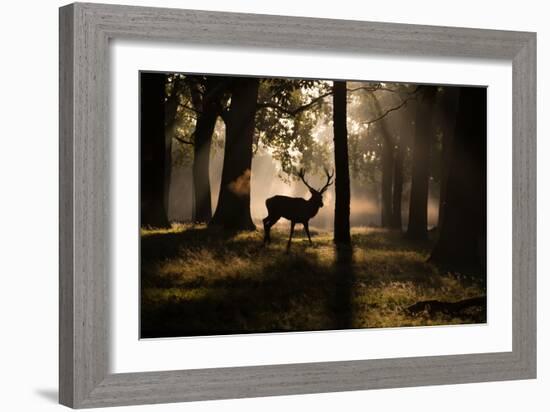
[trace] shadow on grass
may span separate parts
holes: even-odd
[[[177,288],[193,293],[185,297],[161,294],[159,299],[145,297],[142,301],[142,327],[141,334],[142,338],[157,337],[208,335],[328,329],[338,328],[339,323],[332,319],[331,313],[341,313],[346,311],[340,308],[341,302],[334,298],[336,273],[326,271],[313,254],[309,253],[275,251],[266,258],[266,254],[259,254],[256,258],[266,262],[258,266],[262,269],[255,274],[229,267],[223,268],[223,275],[214,279],[204,278],[186,280],[177,283]]]
[[[421,253],[429,253],[433,247],[435,234],[431,233],[429,239],[422,241],[408,239],[400,230],[373,229],[365,233],[352,233],[352,242],[355,247],[367,249],[374,249],[384,251],[413,251]]]
[[[145,231],[141,237],[141,338],[301,331],[334,330],[383,324],[393,326],[398,322],[405,324],[411,321],[399,315],[398,306],[414,303],[415,297],[453,298],[473,293],[464,285],[451,282],[441,274],[435,266],[425,262],[431,246],[430,242],[414,243],[406,240],[398,233],[370,230],[352,234],[353,247],[335,247],[329,234],[316,234],[311,247],[301,233],[297,233],[290,252],[286,251],[287,231],[273,232],[273,244],[263,247],[262,232],[230,233],[198,226],[165,232]],[[391,318],[376,318],[378,312]],[[405,290],[411,290],[411,294],[404,296]],[[448,292],[450,286],[454,295]]]
[[[311,247],[298,235],[289,253],[285,250],[282,231],[276,238],[277,245],[264,247],[261,241],[261,233],[227,233],[214,229],[197,227],[174,233],[150,233],[141,237],[141,257],[142,261],[141,280],[142,289],[141,304],[141,338],[274,332],[344,329],[351,326],[352,253],[337,252],[339,257],[334,263],[335,250],[331,243]]]
[[[334,269],[338,275],[335,277],[331,299],[331,307],[335,316],[335,329],[350,329],[353,325],[352,300],[352,290],[355,279],[354,278],[353,251],[352,247],[347,245],[335,245],[335,254]]]
[[[141,245],[140,250],[142,263],[146,263],[152,260],[170,259],[178,255],[183,247],[190,249],[202,248],[212,246],[218,246],[223,243],[231,244],[236,242],[228,242],[233,238],[235,234],[230,232],[226,232],[216,228],[195,227],[191,227],[182,231],[163,233],[150,233],[141,236]]]

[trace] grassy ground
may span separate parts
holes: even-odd
[[[312,247],[298,230],[290,252],[286,252],[287,230],[272,231],[272,245],[262,246],[262,231],[230,235],[201,226],[175,225],[171,230],[141,230],[142,275],[141,280],[141,337],[157,337],[283,331],[394,327],[485,322],[485,312],[480,310],[454,317],[439,313],[430,315],[426,312],[410,316],[404,309],[419,301],[430,300],[455,301],[486,294],[480,275],[472,276],[446,273],[425,261],[433,244],[429,242],[421,244],[408,242],[398,233],[372,229],[356,229],[352,231],[353,250],[338,250],[333,246],[331,233],[314,232]]]

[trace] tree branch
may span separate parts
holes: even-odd
[[[363,90],[370,93],[381,91],[400,94],[404,92],[402,91],[393,89],[385,87],[370,87],[363,86],[359,87],[350,89],[347,89],[347,92],[352,93],[358,91]]]
[[[295,116],[300,113],[310,108],[325,98],[333,93],[331,89],[331,91],[325,93],[313,99],[308,103],[304,105],[298,107],[294,109],[289,109],[275,103],[269,102],[263,102],[256,105],[257,109],[266,108],[271,108],[282,112],[290,116]]]
[[[229,112],[229,108],[227,107],[223,108],[221,108],[219,112],[219,115],[224,122],[225,123],[227,124],[228,120]]]
[[[173,138],[178,142],[181,144],[192,145],[194,145],[194,142],[190,140],[188,140],[181,138],[176,135],[174,135]],[[188,137],[191,138],[194,134],[194,133]]]
[[[382,91],[400,94],[411,95],[416,94],[420,86],[416,86],[415,89],[409,92],[402,90],[398,90],[386,87],[382,87],[381,84],[377,84],[379,85],[373,87],[367,86],[362,86],[355,88],[347,89],[347,92],[353,92],[363,90],[367,92],[372,93],[378,91]]]
[[[202,111],[198,110],[194,108],[184,104],[180,104],[180,107],[187,110],[195,113],[196,114],[202,114]]]
[[[376,86],[371,87],[363,86],[355,88],[346,88],[347,92],[353,92],[357,91],[362,90],[369,92],[374,92],[380,90],[382,90],[382,88],[380,84],[379,84]],[[386,90],[390,90],[392,89],[388,89]]]
[[[375,118],[367,121],[363,122],[363,124],[369,125],[374,123],[384,118],[389,114],[394,111],[398,110],[408,103],[408,101],[415,99],[416,99],[416,96],[412,96],[405,99],[402,102],[396,106],[389,109]]]

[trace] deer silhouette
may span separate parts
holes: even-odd
[[[334,172],[331,175],[325,167],[325,173],[327,177],[327,182],[321,189],[317,190],[310,186],[305,179],[305,170],[301,168],[297,175],[307,187],[311,193],[311,197],[307,200],[302,198],[292,197],[277,195],[267,199],[265,203],[268,211],[268,216],[263,219],[264,231],[264,244],[271,242],[270,233],[271,227],[282,217],[290,221],[291,223],[289,239],[287,245],[287,251],[290,247],[296,223],[302,224],[308,237],[310,244],[312,244],[309,228],[309,220],[315,216],[323,205],[323,194],[332,183]]]

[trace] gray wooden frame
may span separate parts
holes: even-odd
[[[305,18],[77,3],[60,8],[60,377],[60,403],[76,408],[296,394],[533,378],[536,374],[536,35],[532,33]],[[263,366],[116,374],[109,374],[108,327],[108,216],[107,212],[109,164],[108,107],[108,42],[114,38],[176,41],[204,45],[235,45],[251,47],[360,53],[364,52],[504,59],[513,63],[513,347],[511,352]]]

